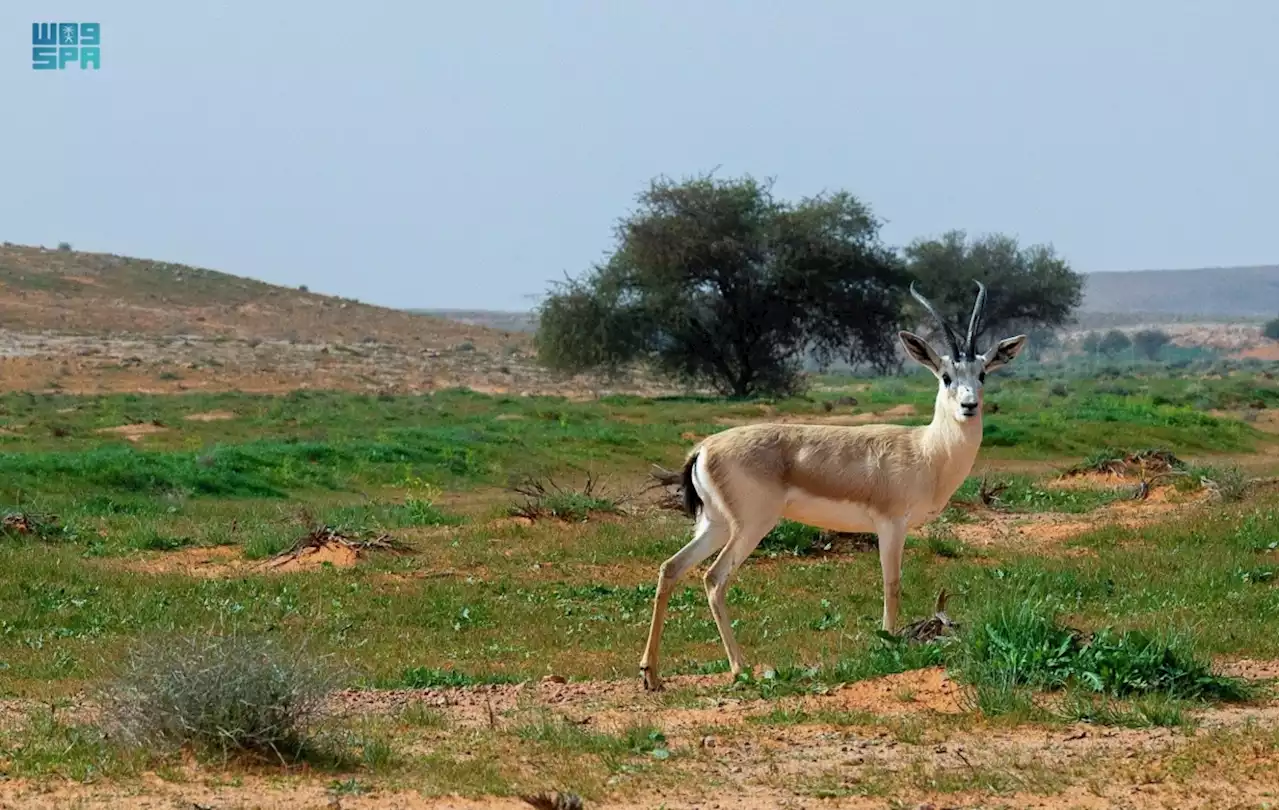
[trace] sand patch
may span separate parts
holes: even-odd
[[[1280,661],[1267,661],[1251,659],[1239,659],[1237,660],[1224,660],[1215,663],[1214,670],[1220,674],[1252,680],[1275,680],[1280,677]]]
[[[1071,514],[1050,512],[1030,513],[1011,513],[979,507],[970,507],[971,522],[951,524],[949,528],[964,543],[979,549],[997,547],[1027,552],[1087,555],[1087,551],[1062,548],[1066,541],[1105,526],[1119,526],[1131,530],[1151,525],[1177,511],[1193,507],[1205,501],[1208,496],[1207,492],[1182,494],[1170,487],[1152,487],[1146,500],[1120,500],[1086,514]]]
[[[151,423],[142,423],[138,424],[123,425],[106,428],[96,429],[96,433],[118,435],[132,442],[138,442],[147,436],[167,432],[169,428]]]
[[[262,566],[265,570],[281,573],[316,569],[328,565],[338,568],[346,568],[354,566],[360,557],[355,549],[340,542],[326,542],[315,546],[306,546],[291,554],[273,559]]]
[[[1044,486],[1049,489],[1073,490],[1078,489],[1103,489],[1112,490],[1124,488],[1134,489],[1137,485],[1134,480],[1117,474],[1093,471],[1087,471],[1063,476],[1044,482]]]
[[[216,410],[212,411],[190,414],[183,417],[185,421],[204,422],[223,421],[236,419],[237,416],[234,412]]]
[[[1252,358],[1267,361],[1275,361],[1280,360],[1280,344],[1273,342],[1268,344],[1240,350],[1236,352],[1231,356],[1235,358],[1244,359]]]
[[[149,574],[170,574],[177,573],[200,578],[220,578],[242,573],[252,564],[244,560],[239,548],[228,546],[190,548],[163,553],[158,556],[125,561],[123,567],[132,571]]]
[[[856,682],[845,686],[831,696],[809,701],[817,708],[832,709],[831,702],[837,703],[841,709],[885,715],[893,715],[925,711],[952,714],[965,712],[962,687],[951,679],[942,667],[933,667]]]
[[[155,556],[110,563],[138,573],[153,574],[176,574],[207,579],[241,577],[255,574],[286,573],[319,569],[327,565],[337,568],[347,568],[357,564],[359,557],[358,550],[338,542],[327,542],[314,546],[308,546],[287,554],[264,561],[245,559],[239,547],[225,546],[192,548],[160,553]]]

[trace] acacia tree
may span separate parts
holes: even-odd
[[[1075,272],[1049,245],[1034,245],[1021,249],[1015,238],[997,234],[984,236],[970,242],[962,230],[945,233],[941,238],[916,240],[904,249],[908,268],[920,288],[943,314],[958,323],[967,323],[973,304],[976,279],[987,286],[988,298],[985,314],[976,330],[980,342],[1023,332],[1057,328],[1069,323],[1083,296],[1083,276]]]
[[[1129,349],[1132,344],[1130,337],[1125,333],[1118,329],[1111,329],[1102,336],[1098,345],[1098,350],[1103,354],[1109,357],[1120,353]]]
[[[667,376],[739,397],[793,393],[799,387],[802,356],[811,351],[821,364],[839,358],[884,368],[895,362],[896,333],[906,278],[901,261],[879,241],[879,223],[865,204],[846,192],[816,196],[794,203],[774,198],[771,182],[705,176],[680,182],[658,178],[638,198],[638,208],[618,223],[613,255],[581,277],[555,285],[540,307],[536,343],[540,360],[553,369],[570,372],[593,370],[615,371],[632,361],[645,361]]]
[[[1132,338],[1133,347],[1147,359],[1153,361],[1158,360],[1161,352],[1165,346],[1171,342],[1171,337],[1163,331],[1158,329],[1146,329],[1135,332]]]

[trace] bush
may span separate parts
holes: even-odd
[[[231,635],[190,637],[144,647],[134,652],[121,675],[104,695],[105,716],[124,742],[152,749],[189,746],[226,755],[243,754],[285,762],[305,760],[312,751],[313,731],[321,713],[323,701],[336,682],[323,662],[296,650],[289,650],[268,637]]]
[[[1276,339],[1280,339],[1280,320],[1276,319],[1271,319],[1264,324],[1263,331],[1264,337],[1275,340]]]

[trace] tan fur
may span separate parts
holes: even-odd
[[[772,491],[779,499],[792,489],[827,499],[864,505],[887,516],[908,511],[913,504],[944,502],[954,490],[941,492],[943,480],[964,479],[974,455],[961,452],[953,460],[965,468],[947,476],[946,464],[934,464],[935,457],[946,456],[950,446],[933,440],[928,429],[889,425],[847,426],[762,424],[734,428],[709,437],[692,452],[701,458],[711,482],[731,515],[753,510],[761,490]]]

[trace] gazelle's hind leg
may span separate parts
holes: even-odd
[[[658,673],[659,648],[667,606],[672,591],[678,580],[725,544],[729,536],[727,524],[711,504],[705,504],[698,519],[693,539],[674,555],[664,562],[660,568],[649,635],[640,665],[640,669],[645,689],[652,691],[662,688]]]
[[[777,516],[767,519],[760,519],[747,525],[734,527],[730,540],[710,568],[704,578],[710,608],[723,642],[730,666],[732,676],[736,678],[745,668],[744,657],[733,633],[725,601],[729,582],[733,574],[777,522]]]

